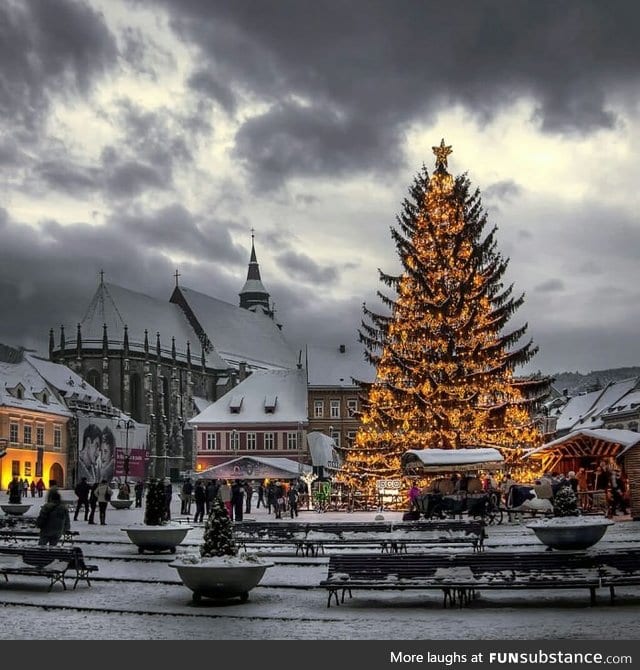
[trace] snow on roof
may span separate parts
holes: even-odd
[[[604,389],[577,396],[571,397],[565,406],[561,408],[553,415],[558,417],[556,431],[574,430],[581,427],[596,428],[602,426],[602,421],[599,415],[612,405],[616,404],[625,395],[635,389],[639,378],[631,378],[626,380],[611,383]]]
[[[156,350],[156,333],[160,332],[161,346],[165,353],[170,352],[173,336],[175,340],[176,353],[182,360],[186,358],[187,342],[191,342],[191,355],[194,362],[200,362],[201,351],[198,337],[179,306],[166,300],[161,300],[108,282],[99,286],[91,302],[91,307],[81,323],[83,345],[101,346],[103,334],[103,324],[107,324],[107,335],[110,340],[122,342],[124,334],[124,325],[128,327],[129,344],[132,350],[142,350],[144,344],[145,328],[148,332],[149,351],[154,355]],[[229,365],[214,351],[205,354],[206,366],[216,369],[226,369]],[[67,346],[75,346],[76,327],[66,330]]]
[[[259,293],[268,294],[261,280],[253,279],[247,279],[240,293],[240,295],[244,293]]]
[[[85,381],[76,373],[65,365],[55,363],[31,354],[27,354],[26,359],[50,385],[63,394],[67,398],[71,397],[75,394],[78,399],[92,404],[111,405],[111,401],[96,389]]]
[[[221,357],[231,364],[236,364],[245,360],[250,367],[263,368],[292,368],[297,364],[296,355],[289,345],[275,322],[267,316],[258,312],[250,311],[182,286],[180,290],[206,334]]]
[[[402,467],[412,470],[425,468],[431,471],[461,469],[465,466],[473,466],[473,469],[486,469],[504,463],[504,458],[498,450],[493,448],[439,449],[408,450],[401,457]]]
[[[235,424],[299,422],[307,423],[307,396],[306,373],[303,368],[293,370],[275,370],[257,371],[253,373],[234,388],[232,393],[227,393],[188,422],[203,426],[214,424]],[[265,399],[275,395],[278,399],[273,412],[265,412]],[[231,411],[231,404],[237,405],[241,397],[242,401],[237,414]]]
[[[17,363],[0,363],[0,406],[12,407],[37,412],[44,412],[69,417],[73,415],[59,399],[53,389],[26,357],[25,359]],[[17,393],[14,389],[20,387],[22,398],[16,397]]]
[[[197,413],[200,413],[210,405],[212,401],[209,400],[203,397],[196,396],[192,396],[192,400]]]
[[[194,479],[219,479],[274,478],[284,478],[288,479],[295,478],[312,471],[311,467],[289,458],[283,457],[264,457],[245,456],[230,460],[202,471],[194,475]]]
[[[310,386],[343,386],[347,387],[354,386],[353,378],[359,381],[369,382],[374,380],[376,371],[364,358],[364,347],[359,343],[355,341],[348,344],[309,345],[306,352]],[[340,350],[344,347],[344,352]]]
[[[551,451],[556,447],[574,440],[578,437],[582,436],[602,441],[620,444],[623,448],[618,456],[637,444],[640,443],[640,433],[633,431],[621,429],[584,429],[584,428],[572,432],[538,447],[528,452],[523,458],[528,458],[532,456]]]

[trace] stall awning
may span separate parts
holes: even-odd
[[[414,474],[458,471],[459,472],[482,470],[493,470],[501,468],[504,462],[502,454],[496,448],[468,448],[466,449],[433,449],[409,450],[402,455],[401,462],[405,474]]]
[[[294,460],[282,457],[239,457],[199,472],[195,475],[195,479],[295,479],[312,471],[311,467]]]

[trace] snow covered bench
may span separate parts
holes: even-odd
[[[614,552],[605,554],[599,554],[596,560],[599,562],[599,571],[602,587],[609,587],[611,604],[615,599],[615,587],[618,586],[640,585],[640,550],[618,550]]]
[[[443,594],[443,606],[458,604],[467,605],[477,596],[480,589],[566,589],[587,588],[590,593],[591,603],[595,604],[595,592],[600,584],[599,561],[588,554],[533,552],[522,554],[510,552],[439,555],[435,554],[358,554],[330,556],[327,578],[319,584],[328,590],[327,608],[333,599],[335,604],[344,603],[346,594],[352,597],[352,590],[441,590]]]
[[[0,560],[0,572],[8,583],[8,575],[23,576],[41,576],[50,579],[49,590],[50,592],[55,584],[60,583],[66,591],[65,579],[69,570],[75,579],[73,588],[75,589],[80,580],[85,580],[90,587],[89,574],[98,570],[98,566],[86,564],[81,547],[52,547],[48,546],[24,547],[5,547],[0,549],[0,553],[10,556]]]
[[[8,528],[0,530],[0,539],[9,543],[17,543],[18,540],[35,540],[39,539],[39,530],[30,530],[23,528]],[[80,534],[78,531],[68,531],[61,537],[61,545],[72,542],[74,537]]]

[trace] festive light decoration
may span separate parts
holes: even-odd
[[[397,221],[399,228],[390,229],[404,269],[398,277],[379,272],[381,281],[396,292],[393,297],[377,292],[384,305],[391,311],[388,315],[373,312],[364,305],[360,339],[365,344],[367,358],[378,369],[375,383],[362,384],[366,395],[362,398],[361,427],[352,446],[343,448],[344,464],[340,479],[371,494],[378,479],[401,478],[400,456],[408,449],[498,447],[512,471],[530,470],[516,463],[523,449],[541,445],[542,437],[531,416],[548,391],[549,377],[514,378],[514,368],[530,360],[537,350],[531,342],[517,346],[528,325],[505,331],[509,319],[522,304],[525,296],[512,297],[513,285],[505,286],[502,281],[509,262],[497,250],[495,226],[488,234],[483,233],[487,222],[478,191],[472,192],[466,175],[455,178],[447,171],[447,158],[453,150],[443,141],[433,149],[436,158],[435,169],[431,177],[424,166],[416,177]]]

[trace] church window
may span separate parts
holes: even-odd
[[[98,371],[91,369],[87,374],[87,382],[94,388],[99,391],[101,390],[100,375]]]
[[[130,381],[130,401],[131,415],[134,420],[138,421],[142,421],[142,414],[141,410],[142,406],[142,386],[140,376],[137,374],[132,374]]]

